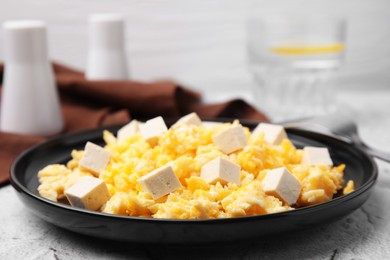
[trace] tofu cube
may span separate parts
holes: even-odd
[[[224,123],[217,122],[207,121],[203,121],[202,123],[203,127],[205,127],[207,129],[212,129],[218,126],[223,124]]]
[[[259,123],[257,127],[254,130],[252,134],[254,135],[259,134],[264,134],[264,140],[268,143],[274,145],[279,145],[283,140],[288,138],[284,128],[283,126],[265,123]]]
[[[143,139],[149,143],[152,147],[158,144],[158,136],[162,133],[163,133],[169,130],[168,129],[162,117],[160,116],[155,118],[154,118],[147,121],[146,122],[145,124],[139,125],[141,135],[142,135]]]
[[[274,196],[278,198],[289,205],[295,204],[300,194],[301,189],[301,185],[297,178],[284,167],[270,170],[266,175],[262,183],[263,189],[266,194]]]
[[[80,161],[79,164],[81,167],[91,172],[96,176],[98,176],[102,170],[104,170],[107,166],[110,160],[110,152],[109,152],[103,148],[91,142],[87,142],[86,146],[85,147],[83,156]]]
[[[124,126],[118,130],[117,134],[117,138],[119,142],[121,142],[126,139],[140,132],[139,126],[144,123],[142,123],[136,120],[132,120],[132,121]]]
[[[240,172],[241,168],[240,165],[234,163],[226,159],[219,157],[204,165],[201,169],[201,175],[200,173],[201,178],[205,179],[207,183],[211,184],[215,184],[219,182],[224,185],[228,183],[234,183],[238,185],[240,184]]]
[[[202,125],[202,122],[198,115],[194,112],[193,112],[179,119],[176,123],[172,125],[172,127],[176,127],[182,125],[193,125],[198,126]]]
[[[178,178],[175,174],[171,165],[167,163],[167,165],[161,167],[149,173],[138,179],[138,182],[142,190],[150,194],[154,199],[158,199],[178,189],[183,188]]]
[[[328,149],[325,147],[311,147],[307,146],[309,147],[304,147],[303,151],[303,155],[301,161],[302,164],[313,165],[320,165],[333,166],[333,162],[330,156]]]
[[[75,184],[69,188],[64,192],[68,200],[72,206],[84,209],[93,210],[98,210],[102,206],[110,199],[110,195],[107,187],[104,181],[98,178],[88,176],[82,178]]]
[[[229,154],[233,152],[243,148],[247,145],[248,139],[245,133],[244,128],[240,125],[234,125],[213,136],[212,137],[214,143],[220,150],[226,154]]]

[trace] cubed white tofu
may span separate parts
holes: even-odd
[[[167,163],[167,165],[161,167],[149,173],[138,179],[138,182],[142,190],[150,194],[154,199],[158,199],[178,189],[183,188],[178,178],[175,174],[171,165]]]
[[[143,139],[149,143],[152,147],[156,145],[158,142],[158,136],[163,133],[167,131],[168,131],[168,129],[162,117],[160,116],[149,120],[144,124],[139,126],[141,135],[142,135]]]
[[[117,134],[117,138],[119,142],[121,142],[126,139],[140,132],[139,126],[143,123],[136,120],[132,120],[132,121],[124,126],[118,130]]]
[[[86,146],[85,147],[83,156],[80,161],[79,164],[81,167],[91,172],[96,176],[98,176],[102,170],[104,170],[107,166],[110,160],[110,152],[99,146],[91,142],[87,142]]]
[[[268,143],[274,145],[278,145],[284,140],[282,139],[287,139],[287,135],[283,126],[265,123],[259,123],[252,133],[253,135],[260,134],[264,134],[264,140]]]
[[[320,165],[333,166],[333,162],[330,156],[328,149],[325,147],[313,147],[307,146],[309,147],[304,147],[303,151],[303,155],[301,161],[302,164],[313,165]]]
[[[201,169],[201,175],[200,173],[201,178],[205,179],[207,183],[211,184],[215,184],[219,181],[222,185],[229,183],[234,183],[238,185],[240,184],[240,172],[241,168],[240,165],[234,163],[224,158],[219,157],[204,165]]]
[[[268,171],[268,172],[263,180],[262,184],[264,192],[268,195],[275,196],[289,205],[295,204],[300,194],[301,189],[301,185],[298,179],[284,167],[279,168],[275,169]]]
[[[248,139],[242,126],[243,125],[234,125],[212,136],[213,141],[216,146],[223,152],[227,154],[229,154],[233,152],[243,148],[247,145]]]
[[[176,123],[171,126],[174,127],[182,125],[193,125],[198,126],[202,125],[202,122],[198,115],[194,112],[180,118]]]
[[[209,121],[203,121],[202,123],[203,127],[205,127],[207,129],[211,129],[215,128],[215,127],[223,124],[224,123]]]
[[[84,209],[93,210],[98,210],[105,203],[110,199],[110,195],[107,187],[105,182],[98,178],[88,176],[82,178],[76,183],[72,186],[64,191],[65,195],[72,206]]]

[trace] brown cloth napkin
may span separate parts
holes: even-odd
[[[86,80],[83,73],[59,64],[53,64],[54,73],[60,96],[65,125],[64,133],[101,126],[126,123],[131,119],[145,119],[160,116],[167,118],[179,117],[191,112],[196,112],[200,117],[209,119],[221,117],[261,121],[268,121],[266,116],[249,105],[245,101],[238,99],[216,104],[203,104],[199,93],[178,85],[174,82],[162,82],[145,83],[134,81],[90,81]],[[0,186],[8,183],[9,169],[12,162],[23,150],[47,139],[46,137],[14,134],[12,133],[0,132]],[[0,63],[0,79],[2,83],[4,68]],[[0,99],[2,89],[0,85]]]

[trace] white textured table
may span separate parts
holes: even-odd
[[[247,241],[235,244],[217,246],[213,245],[193,247],[189,246],[172,247],[144,246],[106,241],[77,234],[58,228],[39,219],[29,212],[18,199],[15,192],[11,186],[0,187],[0,259],[172,259],[319,259],[387,259],[390,254],[390,192],[390,164],[377,160],[379,168],[379,178],[370,198],[363,206],[348,216],[336,222],[296,234],[290,234],[271,239],[263,239]],[[347,93],[338,97],[349,107],[356,110],[366,107],[365,112],[356,113],[363,138],[375,147],[390,151],[390,96],[387,91],[380,92],[365,92]]]

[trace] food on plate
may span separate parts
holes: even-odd
[[[162,117],[154,118],[143,123],[134,120],[118,130],[117,137],[107,131],[103,131],[104,147],[88,142],[83,150],[75,150],[71,152],[72,159],[65,165],[56,164],[47,166],[38,172],[39,185],[38,190],[40,195],[53,201],[62,201],[67,199],[72,206],[113,214],[153,218],[186,219],[228,218],[281,212],[329,201],[338,193],[348,194],[354,190],[354,183],[350,180],[343,190],[345,165],[333,165],[328,149],[324,147],[306,147],[300,150],[293,145],[282,126],[260,123],[252,133],[249,128],[241,125],[238,120],[226,123],[214,123],[202,122],[194,112],[180,119],[168,129]]]
[[[79,164],[80,168],[82,168],[92,173],[94,174],[92,175],[98,176],[101,171],[105,169],[108,164],[110,160],[110,152],[109,152],[103,148],[93,143],[89,142],[87,142],[84,152],[83,156],[80,161]]]
[[[88,176],[82,178],[76,183],[65,191],[66,198],[67,198],[71,205],[77,207],[85,209],[94,210],[98,209],[105,203],[109,200],[110,196],[109,192],[106,185],[104,181],[100,179],[95,177]]]
[[[240,150],[246,146],[248,141],[248,138],[243,127],[239,124],[235,125],[233,125],[228,127],[213,135],[212,136],[213,143],[223,152],[226,154],[229,154],[238,150]]]
[[[193,112],[189,114],[185,116],[184,116],[177,121],[176,123],[171,126],[174,127],[184,124],[189,125],[195,125],[199,126],[202,125],[202,122],[198,115],[194,112]]]
[[[136,120],[133,120],[127,124],[117,131],[117,138],[120,142],[134,135],[140,131],[140,125],[145,124]]]
[[[216,184],[218,181],[222,184],[234,183],[238,185],[240,184],[240,174],[241,166],[221,157],[217,157],[217,158],[209,162],[202,166],[200,176],[202,178],[209,184]]]
[[[150,194],[155,200],[161,198],[161,197],[181,188],[182,186],[171,165],[167,164],[167,165],[161,167],[141,177],[137,180],[142,190],[143,190]]]
[[[302,187],[298,179],[284,167],[279,168],[268,171],[263,181],[263,189],[266,194],[274,196],[278,198],[284,202],[289,205],[295,204],[299,196]]]
[[[333,162],[330,156],[329,152],[327,148],[315,147],[306,146],[303,150],[303,154],[301,162],[303,164],[313,165],[317,165],[321,164],[324,165],[333,166]]]
[[[168,129],[162,117],[161,116],[149,120],[144,123],[146,124],[143,124],[139,125],[139,129],[143,140],[149,143],[151,147],[155,146],[157,144],[160,135],[168,131]]]
[[[287,138],[287,135],[283,127],[284,126],[265,123],[260,123],[253,131],[253,135],[259,134],[263,134],[264,136],[264,140],[269,143],[275,145],[276,145],[280,144],[283,140]]]

